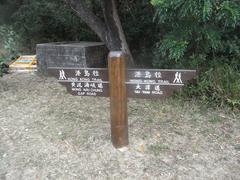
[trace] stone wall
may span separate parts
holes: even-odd
[[[105,43],[97,42],[60,42],[56,43],[52,43],[38,44],[36,48],[37,59],[38,63],[38,71],[42,74],[47,75],[47,67],[105,67],[106,65],[107,59],[107,55],[108,51],[104,44]]]

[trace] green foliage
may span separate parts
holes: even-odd
[[[29,50],[34,52],[35,44],[44,42],[61,41],[99,41],[98,37],[88,28],[86,24],[82,22],[80,18],[76,16],[75,12],[66,4],[64,0],[50,0],[52,1],[44,0],[24,0],[20,3],[16,3],[17,0],[3,0],[5,1],[3,9],[7,7],[10,11],[0,13],[5,17],[6,15],[8,22],[14,25],[14,29],[21,35],[21,43],[24,48],[25,49],[21,50],[25,52]],[[152,53],[151,47],[154,45],[157,33],[156,23],[152,21],[154,14],[154,9],[148,0],[135,1],[121,0],[116,0],[122,25],[130,47],[135,57],[137,62],[144,61],[143,58],[148,60],[147,56]],[[95,0],[85,0],[89,8],[98,16],[103,20],[103,17],[99,1]],[[12,7],[15,7],[14,12]],[[139,53],[140,49],[142,53]]]
[[[157,31],[158,31],[156,24],[153,20],[154,14],[155,14],[154,9],[149,0],[137,0],[133,1],[125,0],[118,0],[118,11],[125,34],[129,45],[131,50],[134,57],[134,61],[138,64],[145,66],[151,66],[152,52],[152,48],[156,41],[158,35]]]
[[[0,44],[0,46],[4,51],[5,52],[0,54],[0,55],[2,59],[4,58],[9,60],[15,57],[17,54],[18,53],[19,37],[18,35],[11,26],[6,26],[0,26],[0,39],[2,40]]]
[[[11,20],[11,15],[13,14],[16,9],[18,5],[19,0],[0,0],[0,25],[3,24],[9,24],[11,23],[10,18]]]
[[[166,56],[168,53],[169,58],[172,59],[179,60],[184,54],[186,50],[188,43],[188,42],[183,40],[177,39],[176,40],[174,36],[168,36],[163,39],[161,44],[158,43],[157,46],[158,50],[162,52],[163,56]]]
[[[151,46],[155,41],[156,27],[156,23],[153,22],[154,13],[154,9],[153,8],[148,0],[134,1],[122,0],[124,1],[119,1],[118,6],[119,4],[118,11],[119,15],[121,19],[122,24],[125,34],[127,37],[129,43],[132,47],[137,48],[144,46]]]
[[[236,27],[236,25],[239,25],[240,13],[240,6],[239,8],[240,3],[237,1],[224,1],[220,4],[219,8],[218,17],[217,15],[218,20],[222,22],[222,25],[223,23],[225,27]]]
[[[73,41],[88,40],[93,41],[97,39],[96,35],[84,24],[81,22],[80,18],[76,16],[74,12],[69,8],[63,0],[54,0],[50,1],[44,0],[25,0],[19,7],[13,15],[12,17],[14,26],[21,36],[23,41],[22,44],[30,50],[34,50],[36,44],[38,43],[56,41]]]
[[[2,76],[3,72],[3,63],[8,60],[14,59],[18,53],[19,46],[18,48],[19,37],[18,35],[11,26],[3,25],[4,26],[0,26],[0,40],[1,38],[0,47],[0,76]]]
[[[159,46],[158,44],[156,51],[157,50],[164,58],[168,58],[170,60],[178,60],[185,57],[188,57],[194,54],[205,53],[218,53],[220,48],[225,49],[222,44],[226,39],[231,38],[227,36],[229,36],[238,33],[235,33],[239,27],[240,17],[239,10],[240,12],[240,2],[218,1],[203,0],[199,1],[189,0],[167,1],[159,0],[153,0],[152,2],[156,7],[156,14],[155,18],[164,31],[162,40]],[[176,54],[177,56],[173,55]]]
[[[240,1],[236,0],[229,1],[225,0],[201,0],[197,1],[193,0],[169,0],[152,0],[151,2],[156,8],[155,20],[161,28],[160,38],[156,44],[155,52],[154,50],[155,58],[153,64],[155,67],[190,68],[198,69],[199,75],[196,84],[188,88],[189,94],[196,95],[210,102],[214,102],[220,105],[227,103],[234,107],[239,106],[240,98],[240,85],[239,87],[240,72]]]
[[[240,95],[239,79],[240,69],[240,0],[234,0],[148,0],[116,0],[122,25],[130,47],[137,63],[143,63],[144,67],[152,65],[157,68],[188,68],[197,69],[199,74],[195,82],[188,87],[185,95],[198,97],[208,103],[213,102],[219,105],[228,104],[234,107],[239,107]],[[18,51],[18,43],[22,45],[21,51],[34,51],[37,43],[56,41],[98,41],[97,37],[75,14],[63,0],[25,0],[21,1],[17,0],[2,0],[0,7],[0,54],[2,48],[6,53],[3,55],[8,59],[14,56]],[[89,8],[98,16],[102,19],[102,13],[98,0],[85,0]],[[2,26],[3,23],[8,25]]]
[[[189,87],[185,89],[184,94],[190,96],[198,97],[205,102],[212,105],[217,103],[218,105],[222,106],[226,103],[232,107],[233,108],[239,108],[240,106],[240,73],[233,66],[226,64],[219,65],[217,64],[216,63],[215,67],[211,67],[199,74],[199,75],[196,80],[196,83],[194,84],[189,85]]]

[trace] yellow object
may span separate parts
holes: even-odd
[[[15,61],[9,66],[11,72],[12,71],[21,72],[30,71],[30,72],[38,70],[37,69],[37,62],[36,55],[24,55],[22,56],[21,56]]]

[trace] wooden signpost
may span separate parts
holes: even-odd
[[[108,63],[108,68],[72,68],[52,67],[48,68],[49,74],[55,76],[62,85],[66,86],[68,92],[73,95],[78,96],[110,97],[111,134],[111,137],[114,147],[120,148],[128,145],[128,133],[127,102],[127,98],[146,98],[155,99],[157,98],[161,99],[172,95],[174,91],[181,89],[187,81],[195,77],[196,74],[196,70],[164,69],[125,69],[126,57],[121,51],[109,52]]]

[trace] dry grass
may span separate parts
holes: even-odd
[[[57,84],[55,79],[39,77],[32,74],[21,74],[19,75],[9,75],[0,80],[0,179],[14,180],[19,179],[139,179],[192,179],[240,179],[240,114],[225,110],[215,110],[200,106],[196,101],[175,101],[170,99],[166,101],[135,100],[129,99],[129,127],[130,145],[127,151],[123,152],[117,150],[112,147],[110,140],[109,107],[109,98],[72,97],[61,85]]]

